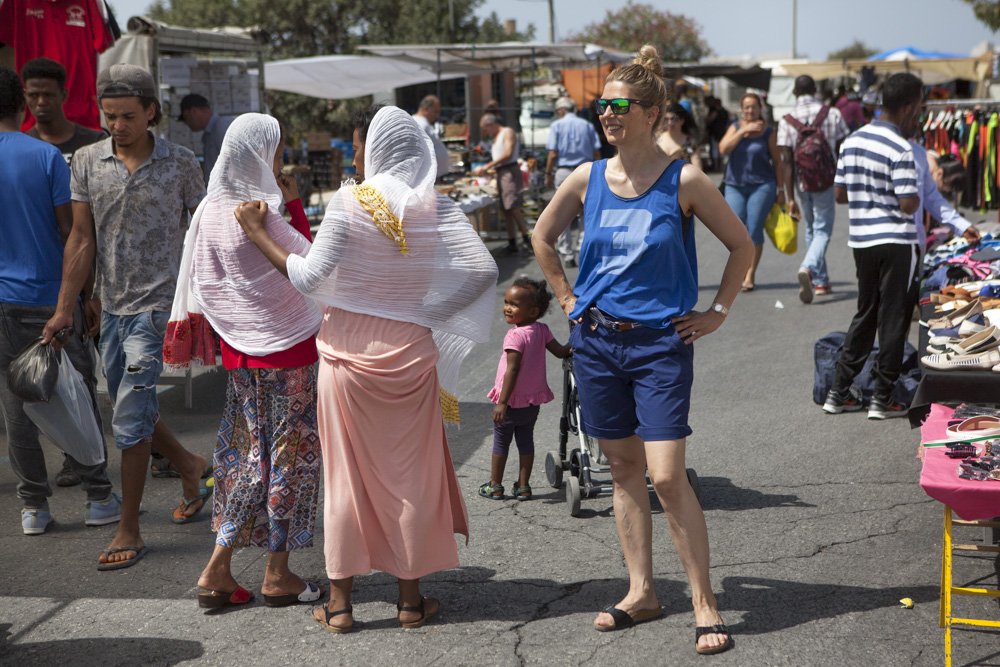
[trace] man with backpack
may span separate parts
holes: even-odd
[[[791,183],[793,174],[798,204],[786,194],[791,215],[797,218],[800,212],[804,221],[807,250],[798,272],[799,296],[803,303],[811,303],[815,294],[828,294],[831,290],[825,255],[831,237],[835,214],[834,182],[839,144],[850,132],[839,111],[823,104],[815,97],[816,85],[811,76],[803,75],[796,78],[794,89],[796,104],[793,110],[778,122],[777,142],[782,156],[783,183]]]

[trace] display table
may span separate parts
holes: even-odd
[[[956,525],[989,529],[1000,528],[1000,521],[989,520],[1000,515],[1000,482],[967,480],[957,477],[958,459],[948,458],[945,447],[924,447],[921,452],[923,461],[920,478],[920,486],[928,495],[944,504],[943,545],[940,590],[939,625],[945,629],[945,648],[946,666],[951,666],[951,630],[954,625],[1000,628],[1000,621],[955,617],[952,613],[952,595],[1000,597],[1000,590],[952,586],[952,551],[957,550],[988,552],[1000,552],[1000,546],[953,544],[952,528]],[[927,442],[941,439],[953,410],[935,404],[922,429],[922,441]],[[953,512],[961,518],[954,520]]]
[[[920,426],[927,417],[932,403],[959,403],[963,402],[983,404],[991,404],[1000,402],[1000,374],[989,371],[941,371],[929,369],[921,364],[921,380],[910,406],[908,415],[911,425],[915,427]],[[925,357],[929,336],[929,328],[920,325],[918,357]],[[921,307],[921,319],[925,322],[942,314],[934,312],[934,304],[926,304]]]

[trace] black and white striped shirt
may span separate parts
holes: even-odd
[[[849,204],[849,247],[862,248],[885,244],[917,244],[917,231],[913,216],[905,214],[899,206],[899,198],[919,196],[915,163],[911,146],[895,125],[882,121],[874,121],[850,135],[842,144],[834,185],[847,188]]]

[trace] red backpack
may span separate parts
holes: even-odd
[[[794,152],[794,163],[802,190],[806,192],[816,192],[826,190],[833,185],[836,172],[836,161],[830,146],[823,133],[821,127],[829,112],[829,107],[824,105],[810,125],[805,125],[790,114],[785,115],[784,119],[798,132]]]

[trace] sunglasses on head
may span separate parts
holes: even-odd
[[[632,103],[647,107],[652,105],[639,99],[621,98],[616,98],[614,99],[597,99],[595,102],[595,107],[599,115],[603,115],[610,105],[613,114],[618,115],[627,114],[630,110]]]

